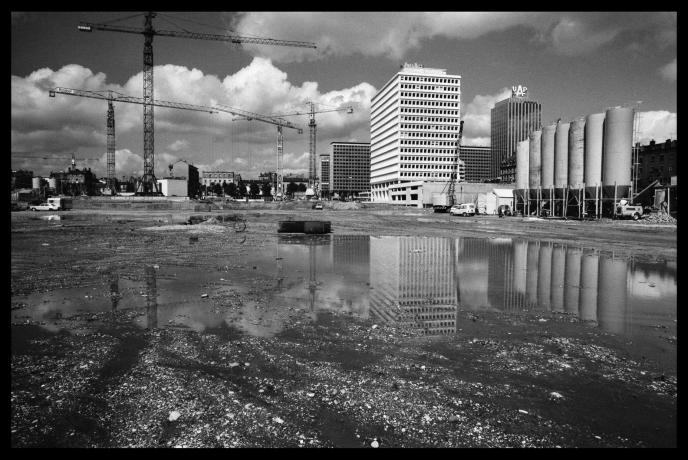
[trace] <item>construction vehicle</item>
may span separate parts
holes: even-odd
[[[452,166],[452,173],[449,181],[442,192],[433,194],[432,201],[434,212],[448,212],[455,203],[454,195],[455,191],[455,187],[458,177],[458,170],[464,121],[462,119],[460,122],[459,132],[456,144],[456,152]]]
[[[248,43],[264,45],[316,48],[315,43],[256,37],[245,37],[227,34],[214,34],[193,32],[185,30],[162,30],[153,28],[153,19],[157,14],[150,11],[144,14],[144,28],[119,25],[114,25],[110,23],[95,23],[81,22],[78,26],[78,30],[84,32],[92,32],[96,30],[140,34],[144,35],[143,64],[143,89],[144,161],[144,173],[137,192],[144,195],[159,194],[158,186],[154,173],[154,117],[153,105],[154,98],[153,75],[153,40],[156,35],[160,36],[195,39],[221,41],[237,44]],[[128,19],[142,14],[117,19],[116,21]],[[159,15],[167,18],[166,14]],[[169,23],[176,25],[168,19]]]
[[[631,218],[634,220],[639,220],[643,214],[643,206],[630,205],[627,200],[621,199],[615,209],[614,218]]]

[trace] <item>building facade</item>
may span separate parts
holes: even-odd
[[[203,171],[202,176],[202,185],[207,187],[215,184],[232,183],[237,183],[242,179],[239,175],[233,172],[227,171]]]
[[[330,146],[330,154],[331,158],[330,165],[331,188],[332,193],[337,193],[341,196],[356,196],[361,192],[370,191],[370,143],[350,142],[332,142]]]
[[[504,164],[508,168],[505,162],[509,157],[514,156],[518,142],[527,139],[531,131],[541,129],[541,103],[528,99],[527,88],[520,86],[512,88],[512,96],[504,100],[497,102],[491,110],[491,171],[492,179],[500,178],[505,182],[512,182],[506,178],[501,178],[501,168]]]
[[[466,182],[482,182],[491,178],[492,178],[491,169],[491,147],[479,146],[465,146],[461,145],[460,156],[465,165],[465,178]]]
[[[390,202],[389,187],[406,182],[427,181],[447,182],[451,177],[456,155],[456,143],[459,131],[461,91],[461,76],[447,74],[445,69],[426,68],[418,64],[404,64],[399,72],[392,77],[372,99],[371,112],[371,147],[370,168],[371,200],[375,202]]]
[[[330,161],[330,154],[321,154],[320,157],[320,190],[321,196],[329,196],[331,178],[330,177],[331,168]]]
[[[677,140],[671,140],[667,139],[664,143],[656,143],[653,139],[647,146],[635,145],[638,153],[637,162],[637,175],[638,179],[637,186],[637,190],[639,191],[646,187],[655,180],[659,180],[662,185],[671,185],[671,176],[677,176]]]

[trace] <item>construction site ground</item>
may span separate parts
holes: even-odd
[[[311,312],[305,303],[284,304],[280,317],[284,325],[276,335],[246,334],[225,323],[211,328],[176,327],[173,318],[157,327],[138,327],[146,308],[86,309],[68,317],[34,320],[42,295],[57,297],[78,291],[83,302],[110,302],[107,281],[113,274],[133,285],[144,280],[147,267],[178,275],[169,283],[180,283],[202,308],[229,314],[251,303],[257,322],[272,313],[263,310],[275,284],[275,270],[247,262],[275,244],[279,220],[327,220],[338,235],[522,238],[572,243],[651,261],[677,261],[677,225],[604,219],[593,221],[486,216],[458,217],[423,209],[326,202],[324,210],[313,210],[307,202],[287,206],[233,203],[200,211],[78,209],[47,213],[24,211],[11,213],[11,445],[15,447],[540,447],[674,447],[677,443],[676,323],[656,329],[665,345],[650,355],[617,336],[583,324],[576,317],[531,312],[473,311],[459,307],[457,334],[436,339],[393,324],[379,324],[346,311]]]

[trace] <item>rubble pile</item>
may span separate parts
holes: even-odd
[[[639,222],[656,224],[657,223],[663,223],[676,224],[678,220],[668,214],[662,213],[652,213],[644,216]]]

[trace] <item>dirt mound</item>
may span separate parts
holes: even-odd
[[[668,214],[660,213],[651,213],[643,217],[639,222],[644,223],[648,223],[657,224],[659,223],[676,224],[678,220]]]

